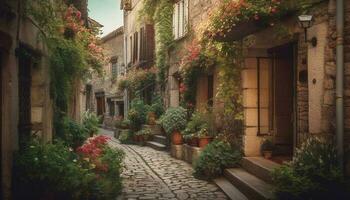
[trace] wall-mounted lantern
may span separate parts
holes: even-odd
[[[317,45],[317,38],[315,37],[313,37],[309,40],[308,41],[307,34],[307,29],[311,27],[313,24],[314,20],[312,15],[300,15],[299,17],[298,15],[298,20],[300,27],[304,29],[305,38],[305,42],[309,43],[314,47],[318,46]]]

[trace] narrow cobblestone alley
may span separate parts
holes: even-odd
[[[228,199],[225,195],[217,186],[212,183],[196,179],[192,175],[193,170],[191,166],[183,161],[172,158],[167,152],[157,151],[151,148],[134,145],[126,145],[120,144],[117,140],[113,139],[110,145],[124,150],[126,155],[125,160],[125,168],[122,175],[123,177],[123,191],[122,196],[118,199],[122,200],[126,199],[130,200],[137,199],[176,199],[221,200]],[[100,130],[102,134],[112,135],[112,131]]]

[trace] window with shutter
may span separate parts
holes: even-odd
[[[180,0],[174,4],[173,19],[173,34],[175,39],[177,39],[181,38],[185,36],[188,30],[188,0]]]

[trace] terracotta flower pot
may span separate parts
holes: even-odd
[[[174,131],[172,135],[172,144],[176,145],[180,145],[183,144],[183,140],[182,135],[179,131]]]
[[[139,136],[138,135],[134,135],[133,138],[134,142],[139,142]]]
[[[263,151],[263,155],[265,159],[271,159],[272,157],[272,151]]]
[[[200,137],[199,140],[199,147],[202,148],[209,144],[212,140],[213,138],[209,136],[204,136],[206,137]]]

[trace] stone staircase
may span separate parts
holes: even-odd
[[[267,160],[261,157],[243,157],[241,164],[242,168],[232,168],[224,170],[224,176],[213,181],[232,199],[243,200],[247,199],[256,200],[267,200],[274,199],[271,172],[280,165],[269,160]]]
[[[164,151],[167,150],[167,138],[165,136],[161,135],[153,135],[153,137],[151,141],[147,141],[146,144],[148,146],[152,148],[160,151]]]
[[[152,140],[146,142],[146,145],[152,148],[160,151],[164,151],[167,150],[167,139],[165,135],[164,137],[161,127],[158,125],[143,125],[142,129],[143,128],[147,128],[152,130],[153,135]]]

